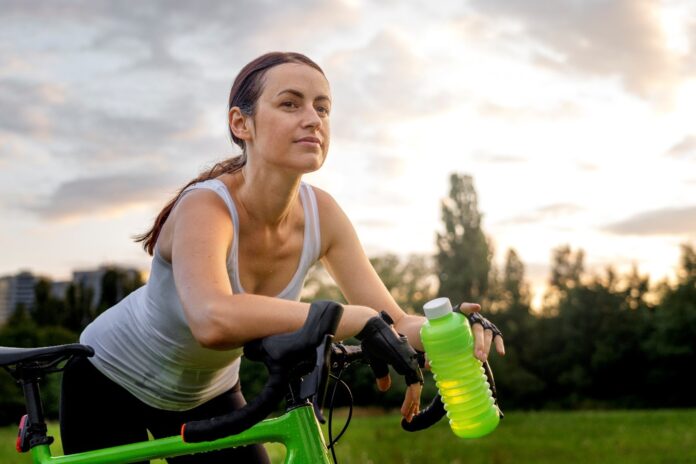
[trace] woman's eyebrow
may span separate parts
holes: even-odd
[[[294,89],[286,89],[281,91],[275,96],[279,96],[284,93],[289,93],[296,96],[301,99],[306,98],[304,94],[298,90]],[[331,100],[328,96],[324,95],[319,95],[313,100],[326,100],[330,102],[331,102]]]

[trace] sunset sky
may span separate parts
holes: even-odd
[[[485,231],[494,245],[498,263],[510,246],[517,251],[537,292],[548,277],[551,249],[566,244],[585,250],[588,269],[599,272],[610,264],[623,273],[635,265],[655,280],[673,275],[682,243],[696,244],[696,1],[507,0],[453,1],[145,1],[0,1],[0,276],[27,269],[56,278],[68,278],[72,270],[110,263],[149,268],[149,258],[129,236],[144,231],[175,190],[205,167],[234,153],[226,131],[226,102],[232,79],[244,64],[268,50],[300,51],[323,66],[333,91],[332,142],[326,166],[305,180],[329,191],[351,217],[368,253],[433,253],[440,222],[439,200],[447,194],[450,172],[473,175]]]

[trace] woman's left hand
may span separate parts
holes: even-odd
[[[463,314],[469,319],[474,337],[475,341],[474,348],[474,356],[482,362],[487,360],[492,344],[494,344],[499,355],[505,355],[505,349],[502,334],[496,326],[487,319],[480,315],[481,308],[479,304],[465,302],[458,305],[454,310]]]

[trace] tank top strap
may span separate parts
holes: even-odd
[[[221,197],[227,206],[236,228],[239,222],[238,215],[234,202],[227,188],[224,183],[217,179],[210,179],[193,184],[185,189],[180,196],[179,199],[186,193],[195,189],[205,188],[213,191]]]
[[[303,285],[308,272],[312,266],[319,258],[320,252],[319,218],[315,194],[311,186],[302,182],[300,189],[300,199],[302,203],[305,218],[303,246],[298,266],[296,271],[292,279],[283,291],[276,296],[280,298],[294,300],[300,300]]]
[[[307,244],[309,249],[310,266],[319,259],[321,251],[321,246],[320,223],[318,208],[315,192],[312,186],[303,182],[301,185],[301,193],[304,197],[303,200],[305,215],[305,221],[309,223],[309,227],[304,231],[309,233]]]

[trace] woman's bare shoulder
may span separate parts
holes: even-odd
[[[325,212],[329,213],[334,212],[334,213],[341,210],[340,206],[333,196],[326,191],[318,187],[312,185],[311,187],[314,191],[320,213]]]
[[[175,234],[191,237],[216,233],[227,235],[231,241],[233,230],[230,214],[224,200],[216,193],[210,189],[200,188],[186,192],[178,201],[163,226],[158,241],[158,246],[160,253],[167,261],[171,262],[172,247],[174,240]]]

